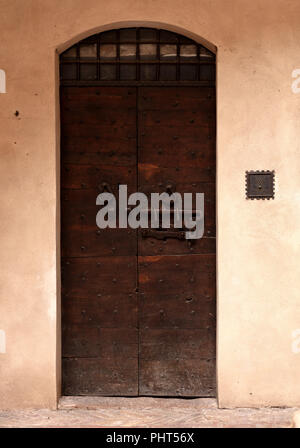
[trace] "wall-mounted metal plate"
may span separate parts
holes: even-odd
[[[275,171],[246,171],[246,199],[274,199],[274,189]]]

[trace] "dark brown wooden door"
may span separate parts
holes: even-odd
[[[137,189],[136,168],[136,89],[117,87],[98,88],[94,87],[63,87],[61,91],[61,144],[62,148],[61,177],[62,188],[61,199],[62,290],[63,394],[71,395],[138,395],[138,330],[137,307],[137,241],[136,231],[131,229],[98,229],[96,225],[96,215],[99,208],[96,204],[96,196],[103,191],[111,191],[117,195],[119,183],[127,184],[129,193]]]
[[[205,193],[205,231],[204,238],[197,240],[182,240],[175,237],[169,238],[170,232],[166,230],[164,239],[164,229],[139,232],[139,338],[139,392],[143,395],[178,396],[213,396],[215,392],[215,138],[215,108],[213,88],[186,87],[140,88],[139,94],[138,177],[138,190],[147,193],[154,192]],[[177,230],[179,237],[181,232]]]
[[[145,395],[168,396],[215,396],[215,94],[213,87],[63,87],[61,97],[62,133],[62,286],[63,340],[63,393],[67,395]],[[129,193],[139,191],[149,194],[153,192],[205,192],[205,233],[203,238],[194,241],[178,239],[161,229],[148,231],[127,229],[111,229],[99,230],[96,226],[96,196],[103,191],[117,192],[119,184],[127,184]]]

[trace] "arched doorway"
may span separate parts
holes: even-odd
[[[201,45],[183,36],[165,30],[145,28],[127,28],[102,32],[80,42],[60,55],[61,99],[61,201],[63,395],[90,395],[215,396],[215,319],[216,315],[215,246],[215,55]],[[127,185],[129,193],[205,193],[205,230],[203,238],[191,241],[181,238],[183,229],[179,230],[114,228],[99,230],[96,225],[97,206],[95,197],[103,191],[114,193],[117,198],[119,185]]]

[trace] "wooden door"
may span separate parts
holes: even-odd
[[[98,229],[96,225],[96,215],[99,208],[96,204],[96,198],[100,192],[109,191],[117,195],[119,184],[127,184],[129,193],[137,190],[136,165],[136,89],[117,87],[62,87],[61,92],[61,144],[62,148],[61,175],[62,190],[61,195],[62,297],[63,394],[68,395],[138,395],[138,349],[137,290],[137,240],[136,231],[131,229]]]
[[[62,124],[62,297],[63,329],[63,394],[68,395],[108,395],[215,396],[215,98],[214,87],[63,87],[61,104]],[[95,220],[97,212],[96,197],[102,190],[117,194],[118,184],[128,184],[128,193],[139,191],[148,195],[152,192],[205,192],[205,233],[202,239],[191,241],[164,234],[164,230],[98,229]]]
[[[215,396],[215,183],[215,96],[213,88],[189,87],[144,87],[139,89],[138,142],[138,190],[147,194],[154,192],[205,193],[205,230],[204,237],[198,240],[181,239],[182,231],[178,230],[170,237],[170,232],[162,229],[147,231],[139,230],[138,270],[139,274],[139,389],[140,395],[174,396]]]

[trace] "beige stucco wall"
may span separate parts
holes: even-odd
[[[57,184],[58,125],[57,102],[57,53],[73,42],[102,29],[134,25],[159,26],[210,42],[218,48],[217,120],[218,188],[218,395],[220,406],[261,406],[300,405],[300,354],[292,352],[292,332],[300,327],[300,134],[299,130],[300,96],[291,91],[292,71],[300,66],[300,0],[290,0],[0,0],[0,68],[6,71],[8,93],[0,94],[0,181],[1,185],[0,254],[0,328],[6,332],[6,353],[0,353],[0,408],[55,407],[60,392],[59,305],[57,249],[59,238],[57,230],[57,206],[59,199]],[[245,201],[244,172],[248,169],[276,169],[276,199],[272,201]]]

